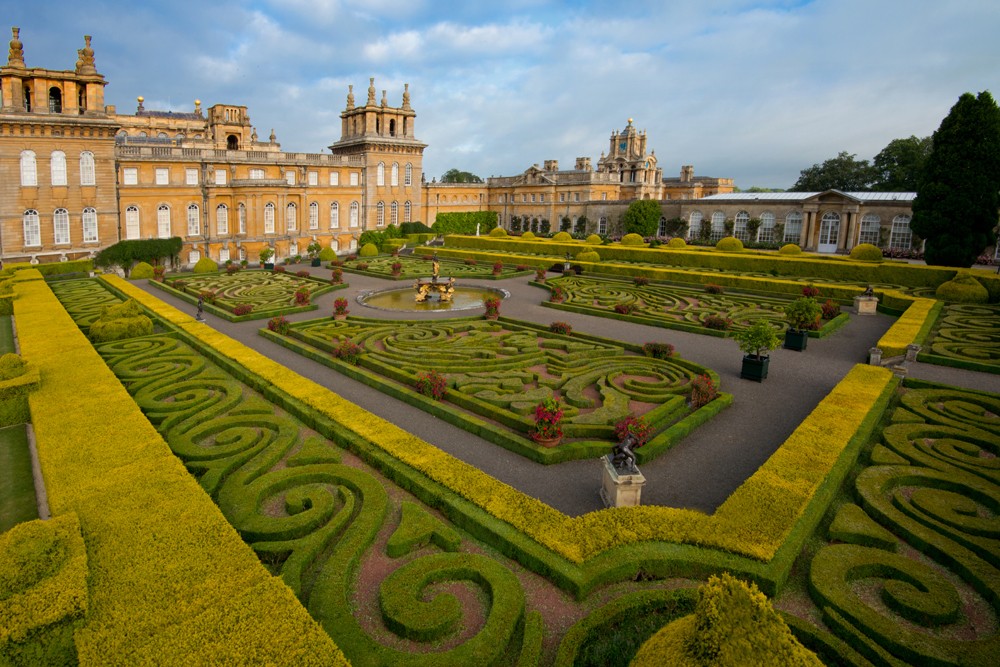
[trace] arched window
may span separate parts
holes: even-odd
[[[50,160],[51,185],[56,186],[67,186],[67,170],[65,152],[57,150],[52,152]]]
[[[139,239],[140,237],[140,213],[138,207],[133,205],[127,207],[125,212],[126,232],[126,239],[130,240]]]
[[[330,228],[335,229],[339,228],[339,204],[336,202],[332,202],[330,205]]]
[[[411,222],[411,213],[412,207],[410,201],[406,201],[404,204],[404,217],[403,222]]]
[[[83,186],[92,186],[96,184],[95,161],[93,152],[85,151],[80,154],[80,184]]]
[[[377,166],[376,171],[376,186],[385,186],[385,167],[384,163],[380,162]]]
[[[703,219],[703,213],[699,211],[692,211],[689,216],[688,238],[697,238],[700,236]]]
[[[265,205],[264,212],[264,234],[273,234],[275,231],[275,208],[273,203],[269,203]]]
[[[312,201],[309,206],[309,230],[315,230],[319,228],[319,222],[318,203]]]
[[[657,229],[657,236],[662,237],[666,236],[666,218],[663,216],[661,216]]]
[[[200,213],[198,205],[191,203],[187,208],[187,218],[188,236],[198,236],[201,234],[200,225]]]
[[[20,161],[21,187],[37,187],[37,170],[36,157],[34,152],[29,150],[21,151]]]
[[[40,233],[40,221],[38,211],[29,209],[23,213],[23,224],[24,246],[41,246]]]
[[[53,218],[54,242],[57,245],[70,243],[70,224],[68,211],[64,208],[59,208],[54,211]]]
[[[406,163],[404,171],[404,185],[408,187],[412,185],[412,166],[410,163]]]
[[[62,113],[62,91],[57,87],[52,87],[49,90],[48,101],[49,113]]]
[[[82,219],[83,243],[93,243],[98,241],[98,222],[96,209],[88,207],[83,210]]]
[[[800,244],[801,240],[802,224],[802,213],[798,211],[791,211],[786,215],[784,233],[782,242],[786,244]]]
[[[725,233],[725,214],[721,211],[716,211],[712,213],[711,222],[711,230],[710,239],[713,243],[724,237]]]
[[[238,226],[239,234],[247,234],[247,223],[246,208],[244,204],[240,203],[238,206]]]
[[[295,230],[297,226],[297,207],[293,202],[286,205],[286,230]]]
[[[762,243],[773,243],[775,240],[774,235],[775,223],[776,219],[774,213],[769,211],[764,211],[760,216],[761,224],[758,230],[758,241]]]
[[[911,216],[907,215],[898,215],[893,218],[889,242],[889,248],[894,249],[909,250],[912,246],[912,233],[910,229]]]
[[[239,141],[237,135],[227,135],[227,150],[239,150]]]
[[[376,206],[376,227],[383,227],[385,223],[385,206],[384,202],[379,201]]]
[[[396,123],[394,119],[390,119],[389,124],[389,136],[395,136],[396,127]]]
[[[399,167],[398,163],[393,163],[391,168],[391,172],[390,181],[391,186],[398,186]]]
[[[599,218],[597,232],[600,235],[606,235],[607,233],[608,221],[607,217],[603,216]]]
[[[735,215],[734,222],[733,235],[740,240],[745,243],[750,241],[747,225],[750,219],[749,212],[742,210]]]
[[[398,202],[393,201],[390,206],[390,225],[398,225]]]
[[[218,204],[216,211],[216,233],[219,235],[229,235],[228,222],[228,208],[226,204]]]
[[[350,204],[349,225],[352,229],[358,227],[359,221],[359,203],[355,201]]]
[[[861,218],[858,244],[865,243],[879,246],[880,226],[880,216],[873,214],[866,214]]]
[[[32,90],[30,86],[24,84],[23,89],[23,95],[24,105],[25,111],[29,112],[32,111]]]
[[[171,214],[169,206],[164,203],[157,208],[157,233],[159,238],[169,238],[172,236],[171,231]]]

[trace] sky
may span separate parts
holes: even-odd
[[[121,113],[134,113],[140,94],[147,110],[190,112],[198,98],[204,108],[220,103],[246,106],[262,140],[273,128],[284,151],[322,153],[341,136],[340,117],[350,84],[361,104],[373,76],[379,101],[384,89],[390,106],[400,106],[405,82],[409,85],[417,138],[425,143],[424,172],[428,181],[454,168],[484,177],[514,175],[552,158],[570,170],[578,157],[590,157],[595,165],[614,131],[622,131],[631,117],[667,177],[679,176],[681,165],[694,165],[696,176],[730,177],[738,187],[792,187],[802,170],[845,151],[870,161],[892,139],[932,134],[962,93],[986,90],[1000,96],[1000,2],[989,0],[771,0],[630,1],[506,0],[499,2],[428,0],[129,0],[0,0],[0,16],[19,28],[28,67],[73,70],[85,34],[91,34],[97,69],[108,80],[104,99]]]

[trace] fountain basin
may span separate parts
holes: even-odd
[[[397,288],[367,292],[358,296],[357,300],[359,304],[369,307],[384,310],[419,312],[454,311],[483,308],[483,299],[487,296],[493,295],[505,298],[510,295],[508,291],[495,288],[461,285],[456,284],[450,300],[441,300],[440,295],[431,294],[422,302],[416,302],[414,288]]]

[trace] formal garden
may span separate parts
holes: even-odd
[[[24,522],[0,536],[0,552],[16,554],[0,568],[0,646],[15,664],[185,662],[229,661],[234,663],[599,665],[674,664],[679,650],[694,664],[992,665],[1000,642],[1000,538],[995,527],[999,507],[1000,395],[906,378],[875,365],[857,364],[756,471],[711,514],[650,504],[568,516],[365,410],[193,317],[190,305],[207,290],[215,291],[218,316],[238,300],[270,322],[246,323],[269,342],[467,430],[485,442],[541,464],[601,456],[632,427],[645,431],[639,463],[664,455],[691,430],[725,416],[731,400],[716,371],[685,359],[683,349],[625,343],[546,323],[483,316],[411,321],[317,314],[285,320],[297,307],[277,273],[255,271],[167,277],[162,285],[116,278],[45,281],[37,271],[21,270],[14,278],[12,304],[22,353],[43,380],[30,388],[31,421],[54,520]],[[703,334],[737,335],[759,320],[776,332],[790,326],[785,309],[803,298],[838,306],[817,332],[838,337],[861,286],[874,285],[883,311],[899,318],[878,344],[887,357],[922,343],[921,360],[995,374],[997,361],[996,305],[934,300],[935,289],[955,273],[835,261],[833,271],[807,256],[765,265],[744,256],[705,271],[682,253],[632,267],[609,256],[636,250],[602,245],[609,257],[554,276],[565,245],[523,257],[540,305]],[[434,249],[461,266],[511,264],[509,249],[462,248],[506,239],[449,237],[449,247]],[[312,298],[339,284],[314,270]],[[59,557],[25,577],[25,570],[55,548]],[[539,437],[557,412],[558,442]],[[721,330],[704,324],[713,316],[731,322]],[[426,276],[427,260],[405,258]]]
[[[334,270],[341,269],[345,271],[401,280],[412,280],[416,278],[426,278],[432,275],[432,256],[396,255],[354,256],[330,264],[329,268]],[[483,261],[473,259],[457,260],[450,259],[439,262],[442,277],[489,279],[504,279],[522,275],[534,274],[534,270],[525,265]]]

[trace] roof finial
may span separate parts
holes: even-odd
[[[368,95],[367,104],[374,106],[376,101],[375,94],[376,96],[376,90],[374,86],[374,77],[370,77],[370,85],[368,89]]]
[[[349,84],[349,91],[347,97],[347,110],[353,109],[355,105],[355,99],[353,91],[353,84]]]
[[[19,27],[12,27],[12,39],[9,44],[8,67],[25,67],[25,63],[23,57],[23,45],[19,38]]]
[[[402,101],[402,109],[408,110],[411,108],[410,103],[410,94],[408,89],[409,85],[408,83],[404,83],[404,91]]]
[[[94,52],[91,46],[91,41],[92,37],[89,35],[85,35],[85,47],[78,51],[79,57],[77,64],[76,74],[91,75],[98,74],[95,67]]]
[[[384,89],[383,88],[381,101],[380,103],[382,107],[386,107],[387,103],[386,90]]]

